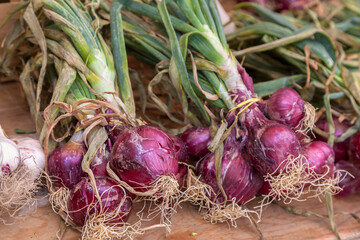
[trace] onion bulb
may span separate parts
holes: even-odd
[[[48,162],[48,172],[51,178],[53,177],[54,182],[57,187],[62,187],[64,186],[71,189],[79,182],[80,182],[81,178],[85,176],[85,173],[82,171],[81,164],[83,157],[86,151],[85,145],[83,142],[82,137],[83,131],[77,131],[66,144],[57,148],[53,151],[49,157]]]
[[[343,189],[336,195],[340,196],[344,196],[351,195],[355,193],[360,191],[360,169],[356,168],[351,162],[346,162],[348,161],[341,160],[335,164],[337,170],[344,170],[351,174],[352,175],[345,175],[345,177],[339,182],[339,186]]]
[[[335,154],[333,150],[327,143],[319,141],[313,141],[302,148],[302,153],[308,163],[310,168],[313,168],[314,172],[318,174],[325,174],[330,175],[333,173],[334,169],[334,164]]]
[[[182,141],[185,143],[189,156],[193,157],[198,159],[204,156],[208,153],[209,153],[208,147],[210,143],[212,140],[210,134],[209,127],[205,127],[201,126],[202,127],[193,127],[185,131],[181,136]]]
[[[132,209],[132,201],[127,195],[125,190],[112,179],[108,177],[96,177],[95,179],[97,190],[101,198],[101,205],[97,200],[96,195],[92,186],[89,178],[84,178],[77,184],[75,186],[70,193],[68,201],[68,209],[70,218],[79,226],[83,226],[87,219],[94,214],[100,215],[104,214],[110,215],[113,211],[115,214],[104,222],[119,223],[126,222]]]
[[[239,143],[235,139],[234,133],[227,138],[224,148],[224,151],[222,159],[221,172],[221,184],[224,190],[229,203],[235,199],[235,203],[240,205],[253,198],[260,188],[263,182],[262,178],[248,162],[239,147]],[[224,203],[224,197],[221,193],[216,181],[215,160],[214,152],[206,156],[196,164],[196,169],[197,175],[201,176],[201,180],[212,187],[217,196],[216,201],[218,204]]]
[[[348,158],[348,153],[347,153],[349,146],[349,139],[344,140],[346,141],[340,142],[336,142],[333,147],[335,154],[335,161],[337,161]],[[348,122],[344,121],[340,122],[338,118],[334,117],[333,118],[334,125],[335,131],[334,136],[337,137],[341,137],[342,134],[346,132],[350,125]],[[327,132],[329,131],[329,127],[328,123],[326,119],[322,119],[317,122],[316,125],[320,130]],[[327,142],[327,139],[317,134],[316,136],[316,140]]]
[[[14,171],[18,166],[20,162],[20,153],[17,144],[6,136],[0,125],[0,176],[3,176],[4,174],[8,174]]]
[[[294,128],[300,125],[302,120],[305,115],[305,111],[304,113],[306,103],[301,97],[294,89],[288,88],[281,88],[274,92],[266,102],[265,112],[269,117],[270,119],[286,125],[292,128]]]
[[[34,177],[38,177],[40,174],[43,169],[44,171],[45,165],[45,155],[40,143],[38,140],[28,137],[21,137],[17,136],[13,138],[12,138],[15,142],[16,140],[20,153],[22,162],[27,168],[31,170],[34,175]]]

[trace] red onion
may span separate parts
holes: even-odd
[[[77,131],[66,144],[57,148],[53,151],[49,157],[48,162],[48,172],[50,177],[54,177],[53,181],[58,188],[64,186],[71,189],[78,183],[85,174],[82,170],[81,165],[82,160],[86,150],[85,146],[82,140],[82,131]]]
[[[349,157],[353,164],[359,169],[360,169],[360,131],[359,131],[351,138],[349,146]]]
[[[175,176],[178,172],[178,162],[175,156],[173,142],[165,132],[156,127],[148,125],[125,129],[118,136],[111,153],[112,158],[110,161],[110,166],[120,178],[132,187],[146,187],[138,190],[142,191],[146,191],[148,186],[160,176],[164,175],[169,176]]]
[[[229,204],[232,199],[236,199],[236,203],[240,205],[254,197],[262,185],[262,178],[250,165],[246,160],[244,155],[239,147],[239,143],[235,139],[234,134],[228,137],[225,143],[221,169],[221,184],[227,196],[228,202]],[[224,203],[224,198],[217,184],[216,177],[214,153],[209,154],[197,163],[196,168],[197,175],[201,176],[201,180],[212,187],[215,193],[220,196],[216,199],[216,203]]]
[[[349,139],[346,140],[342,142],[340,142],[334,143],[333,150],[334,148],[335,156],[335,161],[337,161],[348,158],[348,153],[347,153],[349,146]],[[339,137],[345,132],[346,132],[350,125],[348,122],[344,121],[340,122],[337,117],[333,117],[334,124],[335,130],[335,137]],[[328,123],[326,119],[322,119],[316,123],[316,126],[321,130],[327,132],[329,131],[329,128]],[[316,135],[316,140],[327,142],[327,139],[317,134]]]
[[[95,156],[92,160],[90,166],[90,168],[95,176],[108,176],[106,169],[107,164],[110,160],[110,153],[107,149],[106,145],[104,144],[102,148],[99,149]]]
[[[329,176],[333,173],[334,169],[334,162],[335,154],[333,150],[327,143],[319,141],[314,141],[303,147],[302,152],[302,153],[306,159],[309,164],[309,167],[313,167],[316,174],[324,174],[328,172]]]
[[[179,137],[171,135],[169,135],[172,140],[173,140],[174,146],[175,155],[177,160],[179,164],[178,172],[176,176],[176,180],[177,178],[181,187],[184,183],[184,178],[187,173],[187,166],[180,163],[188,163],[188,156],[185,144]]]
[[[287,160],[290,156],[294,158],[298,157],[300,152],[300,144],[294,132],[288,127],[270,120],[266,119],[258,109],[253,109],[252,111],[246,112],[246,118],[245,123],[248,134],[248,139],[246,139],[246,144],[249,156],[254,165],[255,168],[263,175],[274,173],[278,169],[283,169],[286,164]]]
[[[208,147],[211,141],[212,141],[209,130],[209,127],[193,127],[184,132],[181,137],[182,140],[185,144],[187,149],[187,153],[192,157],[197,158],[197,159],[202,157],[209,153]]]
[[[89,178],[84,178],[74,187],[70,193],[68,203],[68,209],[70,218],[79,226],[83,226],[88,217],[89,217],[93,214],[100,214],[101,208],[103,214],[108,214],[117,211],[120,207],[120,211],[116,215],[111,217],[108,221],[110,223],[121,223],[126,222],[132,209],[132,201],[127,195],[125,190],[112,179],[107,177],[97,177],[95,178],[97,190],[101,198],[101,207],[97,200],[97,199]]]
[[[343,190],[336,195],[340,196],[344,196],[351,195],[360,191],[360,170],[354,166],[351,162],[343,161],[345,160],[339,160],[335,165],[337,170],[344,170],[350,173],[353,176],[347,175],[340,181],[339,185]]]
[[[292,128],[301,125],[301,120],[305,117],[304,109],[306,103],[296,91],[290,88],[281,88],[273,93],[273,94],[266,102],[265,112],[269,117],[270,119],[286,125]]]

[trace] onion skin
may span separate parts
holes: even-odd
[[[247,89],[251,91],[251,93],[255,94],[254,93],[254,88],[252,76],[251,78],[250,75],[246,72],[245,68],[242,67],[240,63],[237,64],[238,71],[241,76],[243,82]]]
[[[146,191],[148,186],[158,178],[158,177],[163,175],[175,177],[178,172],[178,162],[175,155],[173,142],[165,132],[156,127],[147,125],[137,127],[124,129],[119,135],[113,147],[111,154],[110,166],[112,169],[119,177],[133,188],[140,187],[139,191]]]
[[[303,147],[302,152],[302,153],[306,158],[309,164],[309,167],[314,167],[314,171],[318,174],[324,174],[328,172],[328,177],[329,175],[330,177],[334,170],[334,164],[335,154],[333,150],[327,143],[319,141],[314,141],[310,143]]]
[[[178,137],[177,136],[169,135],[169,136],[173,142],[174,146],[174,150],[176,158],[179,164],[178,168],[178,172],[176,176],[176,179],[178,179],[179,185],[182,186],[185,180],[184,178],[187,173],[187,166],[179,163],[181,163],[181,162],[185,163],[189,163],[189,158],[187,152],[185,143]]]
[[[113,179],[106,177],[96,177],[95,180],[97,189],[101,198],[101,205],[97,203],[93,209],[87,209],[94,201],[97,201],[94,191],[89,178],[84,178],[74,187],[70,193],[68,203],[68,207],[69,215],[74,222],[79,226],[83,226],[88,216],[87,213],[91,215],[95,213],[99,214],[101,206],[102,206],[104,213],[110,213],[117,210],[122,201],[124,201],[120,208],[121,209],[120,213],[115,218],[111,218],[111,223],[122,223],[127,221],[129,214],[132,209],[132,203],[131,199],[127,196],[126,191],[116,183]]]
[[[55,149],[51,154],[48,159],[48,172],[51,178],[53,176],[53,181],[57,187],[66,187],[72,189],[86,174],[82,171],[81,164],[84,155],[86,151],[86,147],[82,140],[82,132],[80,131],[73,135],[71,139],[65,144]]]
[[[95,176],[108,176],[106,169],[106,167],[111,157],[110,153],[107,149],[105,144],[96,154],[94,158],[92,160],[90,166],[90,168]]]
[[[28,137],[21,137],[17,136],[13,138],[11,138],[15,141],[16,141],[20,152],[22,163],[27,166],[27,168],[31,170],[35,177],[39,176],[42,170],[44,170],[45,166],[45,155],[40,142],[38,140]]]
[[[343,161],[345,160],[339,160],[335,165],[337,170],[344,170],[350,173],[353,177],[349,175],[348,175],[341,181],[340,181],[339,185],[343,190],[336,195],[339,196],[346,196],[354,194],[360,191],[360,170],[354,166],[351,162]]]
[[[286,163],[284,160],[288,159],[290,155],[295,158],[299,156],[300,152],[300,143],[295,134],[289,127],[267,119],[263,115],[257,107],[246,113],[245,125],[248,132],[248,139],[246,139],[246,144],[249,156],[254,166],[262,175],[266,175],[268,173],[274,173],[277,169],[281,169],[285,167]]]
[[[335,161],[338,161],[344,159],[348,159],[348,151],[350,140],[348,139],[342,142],[336,142],[333,147],[335,154]],[[336,137],[340,137],[344,132],[346,132],[350,125],[347,121],[340,122],[337,117],[333,117],[334,124],[335,130],[334,136]],[[316,123],[316,126],[321,130],[327,132],[329,131],[329,128],[328,123],[326,119],[322,119]],[[327,139],[317,134],[316,135],[316,140],[327,142]]]
[[[11,140],[4,136],[1,136],[2,132],[1,125],[0,128],[0,177],[6,174],[10,174],[12,172],[16,170],[20,163],[21,157],[18,147],[15,142]]]
[[[209,153],[208,147],[212,139],[210,135],[209,127],[192,127],[184,132],[181,136],[181,140],[185,143],[187,150],[188,155],[194,158],[198,159],[204,156],[208,153]]]
[[[263,182],[262,178],[251,166],[245,159],[237,141],[235,140],[235,136],[230,135],[226,141],[224,148],[224,152],[222,160],[221,173],[221,184],[227,196],[228,202],[229,204],[234,197],[237,204],[242,204],[253,198],[261,187]],[[197,175],[201,176],[201,180],[212,187],[215,193],[219,195],[216,202],[220,203],[224,203],[224,198],[221,194],[216,181],[215,160],[213,152],[206,156],[197,163],[196,168]]]
[[[349,146],[349,157],[352,163],[359,169],[360,169],[360,131],[359,131],[351,138]]]
[[[270,119],[286,125],[292,128],[300,125],[302,120],[304,117],[304,107],[306,103],[301,97],[294,89],[288,88],[280,88],[279,90],[275,91],[271,97],[266,101],[265,113],[269,116]]]

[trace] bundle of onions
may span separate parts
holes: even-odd
[[[34,196],[43,185],[41,181],[41,173],[43,172],[45,164],[45,156],[40,144],[37,140],[27,137],[14,137],[9,139],[0,125],[0,221],[6,222],[5,214],[16,218],[16,213],[29,205],[34,200]]]
[[[178,91],[179,102],[183,104],[183,112],[188,121],[195,125],[199,125],[196,117],[202,117],[208,124],[211,118],[222,121],[212,129],[217,129],[210,144],[202,140],[202,136],[197,138],[195,130],[188,130],[194,132],[193,142],[185,140],[191,135],[187,132],[183,139],[191,153],[192,143],[200,149],[201,144],[208,145],[209,152],[215,152],[215,163],[221,163],[220,157],[225,153],[221,146],[231,128],[236,127],[242,130],[242,139],[240,148],[247,153],[253,166],[271,186],[271,197],[298,199],[308,184],[317,182],[325,177],[308,169],[309,165],[302,154],[300,140],[294,131],[305,131],[309,124],[305,113],[308,105],[295,91],[281,88],[267,104],[268,108],[259,107],[260,100],[254,91],[252,79],[233,56],[226,41],[214,1],[205,2],[200,0],[192,4],[182,1],[175,1],[169,5],[159,0],[156,7],[134,1],[126,1],[124,8],[131,16],[131,20],[124,18],[127,41],[129,47],[135,56],[154,65],[162,61],[168,61],[168,77]],[[158,37],[148,34],[144,24],[140,24],[142,17],[156,21],[163,21],[167,36]],[[196,115],[188,109],[187,104],[181,96],[184,92],[199,109]],[[217,182],[221,190],[220,180],[221,164],[214,164],[217,175]],[[217,116],[212,112],[219,112],[219,108],[227,111],[226,117]],[[290,91],[291,97],[286,101],[282,101],[284,95],[282,91],[286,94]],[[170,49],[163,42],[164,37],[168,37],[170,44]],[[158,81],[158,77],[163,76],[165,71],[161,71],[154,81]],[[286,116],[286,110],[293,110],[292,114]],[[314,116],[314,108],[311,108],[311,120]],[[155,103],[159,103],[159,98],[152,97]],[[173,119],[167,108],[164,112]],[[175,10],[172,15],[168,13],[168,9]],[[209,103],[205,108],[202,99]],[[268,112],[269,120],[262,111]],[[148,92],[153,96],[153,90]]]
[[[51,202],[54,210],[62,216],[65,221],[82,231],[83,238],[102,239],[130,237],[134,234],[143,233],[144,229],[140,229],[140,224],[130,225],[126,223],[128,213],[132,209],[129,198],[139,196],[148,201],[152,201],[158,206],[154,211],[161,212],[162,223],[169,224],[169,219],[178,203],[179,191],[177,154],[184,155],[176,152],[176,146],[166,133],[135,118],[135,106],[128,69],[119,3],[114,2],[111,8],[111,28],[112,52],[101,35],[101,24],[96,25],[98,18],[95,8],[86,6],[80,1],[43,0],[27,6],[23,17],[30,26],[29,38],[32,43],[39,45],[42,51],[41,58],[43,60],[36,94],[31,91],[26,95],[30,100],[35,94],[34,116],[39,116],[40,108],[38,102],[43,80],[51,80],[45,83],[52,85],[50,101],[44,111],[44,124],[38,124],[37,129],[47,157],[46,170],[49,176],[48,181]],[[23,75],[38,69],[27,68]],[[122,144],[134,146],[132,149],[122,148]],[[110,131],[110,125],[120,130],[116,132]],[[141,167],[143,171],[132,174]],[[138,181],[141,188],[133,184]],[[33,57],[28,64],[34,63]],[[133,144],[137,136],[139,141]],[[88,204],[80,205],[85,200]],[[124,210],[124,215],[117,215]],[[26,88],[25,80],[22,87]],[[117,139],[125,137],[123,141]],[[78,195],[86,192],[84,196]]]
[[[216,176],[217,174],[214,167],[215,163],[215,153],[210,153],[196,163],[196,173],[205,184],[211,186],[212,191],[208,193],[208,198],[203,198],[200,206],[206,210],[206,211],[202,213],[205,219],[213,223],[226,221],[230,220],[233,226],[237,226],[235,220],[241,217],[248,217],[248,211],[241,207],[244,204],[253,199],[263,184],[263,180],[261,176],[250,164],[243,151],[240,147],[240,143],[236,138],[234,128],[224,145],[224,153],[221,160],[221,189],[218,184]],[[188,190],[192,195],[195,190],[190,187]],[[190,198],[190,202],[195,200]],[[202,199],[194,199],[198,201]]]

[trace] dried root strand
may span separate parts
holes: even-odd
[[[312,131],[313,128],[315,124],[316,116],[316,110],[313,105],[307,102],[306,102],[304,106],[304,117],[302,121],[302,126],[304,130],[305,128],[305,132]]]
[[[108,163],[107,168],[108,174],[114,179],[123,187],[128,191],[138,196],[138,201],[150,201],[155,207],[150,206],[149,211],[148,209],[149,216],[156,216],[160,215],[160,223],[166,225],[168,231],[170,231],[171,217],[181,202],[182,197],[182,193],[179,188],[179,184],[175,177],[171,176],[163,175],[158,177],[150,186],[146,187],[146,191],[138,191],[140,188],[135,189],[119,178],[109,166]]]
[[[163,227],[166,225],[154,225],[147,228],[141,228],[142,217],[134,224],[124,222],[120,222],[119,216],[129,213],[122,212],[121,208],[124,203],[126,199],[124,197],[116,209],[109,212],[102,208],[103,202],[101,202],[101,207],[99,208],[100,203],[96,201],[89,206],[87,210],[87,218],[84,225],[81,230],[82,232],[82,239],[87,240],[97,240],[120,239],[127,239],[132,240],[138,236],[143,235],[146,230],[153,228],[159,227]],[[106,192],[102,193],[106,195]]]
[[[242,206],[240,206],[236,203],[236,199],[233,199],[231,203],[225,206],[221,204],[217,204],[212,206],[211,208],[206,211],[201,213],[202,217],[207,221],[213,224],[226,222],[230,223],[233,227],[237,228],[237,220],[244,217],[250,220],[251,221],[249,214],[249,213],[253,213],[257,214],[257,212],[256,211],[252,211],[247,209]]]
[[[38,174],[34,172],[35,171],[30,169],[25,165],[21,164],[17,169],[10,174],[6,174],[0,177],[0,222],[7,223],[4,217],[7,215],[11,217],[11,218],[15,218],[18,212],[28,206],[32,203],[34,203],[34,196],[40,189],[43,185],[41,180],[41,176],[35,176]]]
[[[131,240],[143,234],[144,234],[144,230],[140,229],[141,221],[139,221],[134,224],[124,223],[118,224],[112,223],[108,223],[109,219],[114,217],[106,214],[92,214],[87,220],[84,225],[82,229],[82,240],[97,240],[120,239],[129,239]]]
[[[285,165],[282,169],[278,169],[273,173],[265,175],[265,181],[269,183],[270,187],[270,193],[264,197],[262,205],[267,201],[272,202],[270,201],[277,200],[282,201],[287,204],[290,204],[293,200],[300,201],[306,201],[301,197],[307,194],[307,198],[312,197],[319,197],[323,195],[323,193],[328,192],[335,194],[342,190],[337,185],[342,178],[338,172],[331,177],[329,177],[329,167],[324,174],[319,174],[314,171],[314,167],[310,167],[308,161],[302,154],[297,157],[289,156],[289,158],[283,161],[287,163]]]
[[[231,203],[226,205],[222,204],[216,203],[216,195],[212,187],[202,182],[198,176],[197,178],[190,168],[188,171],[187,184],[187,188],[184,194],[184,201],[187,201],[195,205],[199,206],[199,210],[203,219],[213,224],[225,222],[230,223],[232,227],[237,227],[236,219],[237,220],[246,216],[251,222],[250,213],[254,213],[256,215],[260,218],[260,214],[255,211],[249,210],[243,206],[241,206],[236,203],[236,199],[232,199]],[[210,199],[209,197],[213,196],[214,200]]]

